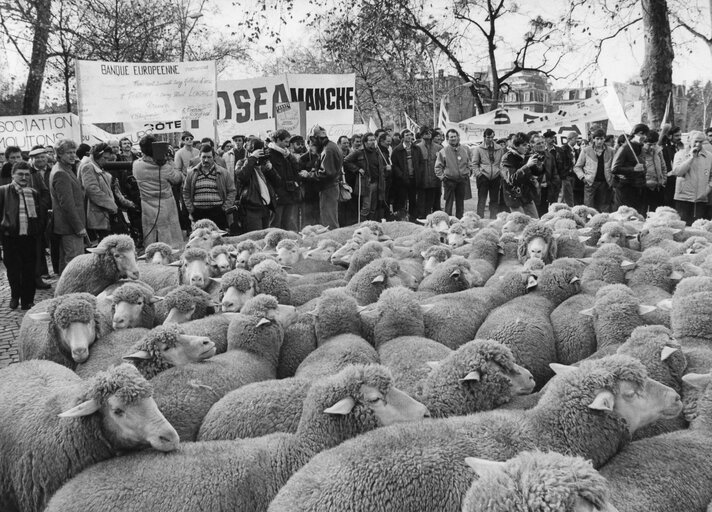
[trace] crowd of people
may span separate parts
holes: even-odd
[[[128,138],[89,146],[62,139],[52,148],[36,146],[25,153],[18,147],[7,147],[0,177],[0,238],[12,294],[10,308],[32,308],[36,288],[50,287],[42,278],[50,275],[45,254],[49,249],[54,274],[60,274],[70,260],[110,233],[130,233],[140,248],[158,240],[181,249],[193,221],[209,219],[232,234],[273,227],[296,231],[313,223],[335,228],[370,220],[418,220],[439,209],[461,218],[474,181],[477,193],[476,214],[493,218],[499,213],[518,211],[537,219],[551,203],[584,204],[604,213],[628,204],[643,215],[662,205],[674,207],[688,224],[699,218],[710,218],[709,198],[712,175],[712,129],[691,132],[684,146],[680,128],[666,125],[659,133],[640,123],[629,134],[616,137],[596,128],[586,140],[576,132],[568,132],[565,144],[557,145],[555,131],[516,133],[496,141],[493,129],[484,130],[484,141],[475,147],[461,144],[459,131],[424,127],[417,132],[384,130],[330,140],[324,128],[315,126],[308,140],[280,128],[266,139],[238,134],[217,147],[209,137],[197,142],[190,132],[182,133],[179,149],[148,135],[140,140],[137,153]]]

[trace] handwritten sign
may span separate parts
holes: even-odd
[[[0,151],[10,146],[17,146],[24,150],[30,150],[33,145],[54,145],[57,141],[67,138],[77,141],[80,137],[79,120],[75,114],[66,113],[62,114],[32,115],[8,117],[0,117]]]
[[[83,124],[113,122],[162,122],[168,119],[187,119],[216,118],[216,70],[214,61],[181,62],[173,63],[116,63],[78,60],[76,69],[78,101],[78,112]]]

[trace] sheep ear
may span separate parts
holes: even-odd
[[[145,260],[147,255],[143,254],[139,256],[138,255],[136,259],[139,260]]]
[[[440,366],[440,362],[438,361],[428,361],[424,363],[427,366],[433,371],[439,368]]]
[[[582,227],[584,228],[579,228],[578,231],[581,235],[587,235],[591,234],[592,230],[592,228],[590,227]]]
[[[680,280],[684,277],[682,273],[678,271],[672,271],[669,276],[668,276],[670,280]]]
[[[418,223],[425,224],[427,223],[427,219],[418,219],[420,218],[416,219]]]
[[[455,279],[459,278],[461,274],[461,270],[460,269],[456,269],[452,271],[450,275],[451,278]]]
[[[498,254],[502,255],[506,254],[505,253],[504,247],[500,244],[498,244]]]
[[[171,252],[171,254],[176,255],[174,254],[179,254],[181,251],[178,249],[172,249]]]
[[[577,258],[577,261],[586,265],[588,265],[592,262],[593,258],[588,257],[586,258]]]
[[[640,315],[644,315],[652,312],[657,310],[657,307],[655,306],[641,304],[641,305],[638,306],[638,312]]]
[[[557,375],[565,375],[573,372],[578,370],[578,367],[556,363],[550,363],[549,366],[554,372]]]
[[[573,284],[580,281],[580,279],[576,276],[575,276],[570,280],[569,284]]]
[[[382,274],[380,274],[373,278],[374,279],[370,282],[373,284],[379,283],[383,283],[385,280],[385,276]]]
[[[505,466],[505,462],[494,461],[472,457],[468,457],[463,460],[480,478],[488,474],[494,473],[502,470]]]
[[[369,308],[366,306],[357,306],[357,309],[358,313],[361,313],[367,310]]]
[[[294,280],[303,278],[304,276],[300,274],[287,274],[287,277]]]
[[[150,303],[154,304],[165,299],[163,298],[165,297],[161,296],[153,295],[149,300]]]
[[[151,358],[151,357],[150,353],[144,350],[140,350],[122,357],[122,359],[129,361],[140,360],[147,360]]]
[[[629,270],[635,268],[635,262],[634,262],[627,260],[623,260],[621,263],[621,268],[625,270]]]
[[[271,320],[270,320],[266,318],[262,318],[257,322],[256,327],[259,327],[263,325],[267,325],[271,324]]]
[[[579,314],[587,316],[593,317],[595,312],[595,308],[591,307],[593,308],[590,308],[579,311]]]
[[[222,277],[210,277],[209,279],[219,284],[223,283],[222,282]]]
[[[351,397],[346,397],[323,411],[323,412],[327,414],[338,415],[346,415],[350,413],[355,405],[355,400]]]
[[[96,248],[86,248],[86,250],[90,253],[97,254],[101,255],[106,253],[106,249],[104,248],[94,247]]]
[[[49,313],[47,312],[42,312],[38,313],[33,313],[29,314],[29,316],[32,320],[39,321],[50,321],[51,317]]]
[[[177,260],[179,261],[175,261],[168,264],[168,266],[177,267],[181,267],[183,264],[182,260]]]
[[[538,284],[538,278],[534,275],[530,275],[527,280],[527,290],[530,290],[536,288]]]
[[[667,298],[660,301],[655,305],[660,309],[664,311],[671,311],[672,309],[672,300],[671,298]]]
[[[72,418],[86,416],[90,415],[96,412],[100,409],[100,405],[98,401],[91,399],[80,404],[59,414],[58,416],[64,418]]]
[[[464,377],[460,379],[459,378],[459,382],[472,381],[479,382],[481,379],[481,375],[479,371],[480,370],[475,370],[471,372],[470,372]]]
[[[292,266],[286,265],[281,265],[281,268],[285,270],[291,270],[292,268]]]
[[[581,243],[584,243],[588,241],[591,237],[589,236],[579,236],[578,238]]]
[[[421,310],[424,314],[429,312],[436,306],[433,304],[420,304]]]
[[[664,346],[661,352],[660,360],[663,361],[667,360],[672,354],[679,350],[680,349],[672,347],[666,346]]]
[[[113,301],[113,294],[108,294],[110,295],[106,295],[104,298],[106,301],[111,302]]]
[[[704,390],[712,380],[712,375],[708,374],[689,373],[683,376],[682,380],[689,385],[695,388]]]
[[[587,407],[593,410],[613,411],[615,401],[615,397],[611,391],[604,390],[599,392],[593,400]]]

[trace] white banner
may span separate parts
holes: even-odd
[[[80,137],[80,130],[79,119],[75,114],[64,113],[62,114],[53,114],[0,117],[0,152],[9,146],[17,146],[24,150],[30,150],[33,145],[53,145],[58,141],[66,138],[79,141]]]
[[[76,69],[78,109],[82,124],[118,122],[156,122],[168,119],[214,119],[216,114],[216,70],[214,61],[162,63],[116,63],[78,60]]]
[[[161,134],[178,133],[186,130],[191,132],[197,141],[205,137],[209,137],[215,140],[215,130],[212,120],[204,120],[180,121],[182,120],[150,123],[122,123],[123,130],[116,133],[112,133],[92,124],[87,125],[85,124],[81,125],[81,141],[90,145],[111,140],[119,140],[125,137],[131,140],[132,144],[137,144],[143,136],[150,134],[158,135]]]
[[[306,110],[306,123],[307,133],[314,124],[329,125],[353,124],[355,93],[355,74],[335,75],[288,74],[277,76],[224,81],[218,82],[217,101],[217,127],[220,140],[224,140],[235,135],[255,135],[263,137],[275,129],[275,105],[280,103],[295,102],[304,102]]]

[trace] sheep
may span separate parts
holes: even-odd
[[[105,288],[122,278],[139,279],[139,269],[137,265],[135,245],[132,239],[127,235],[109,235],[100,242],[97,247],[86,249],[91,253],[77,256],[69,262],[59,278],[55,290],[55,298],[69,293],[86,292],[96,296],[102,292]]]
[[[156,309],[156,322],[160,324],[177,323],[183,323],[191,320],[205,317],[214,313],[219,304],[213,301],[212,297],[205,291],[195,286],[189,285],[180,285],[165,295],[164,299],[157,304]]]
[[[580,218],[587,224],[593,217],[599,213],[593,208],[583,205],[576,205],[570,210]]]
[[[653,227],[642,230],[639,235],[640,245],[641,252],[649,248],[656,247],[665,250],[668,254],[673,255],[682,254],[684,250],[681,242],[674,241],[675,234],[681,230],[665,227]]]
[[[360,305],[366,305],[377,301],[383,290],[390,287],[404,285],[411,288],[415,285],[413,277],[403,272],[398,261],[392,258],[381,258],[371,262],[363,268],[351,279],[345,289],[354,296]]]
[[[379,362],[378,352],[364,339],[356,334],[339,334],[330,338],[305,357],[295,372],[295,378],[309,380],[316,380],[336,373],[346,365],[361,364],[375,364]]]
[[[93,464],[116,456],[125,451],[149,446],[164,453],[178,448],[178,435],[162,415],[152,397],[151,385],[132,366],[124,364],[97,375],[86,382],[69,369],[50,361],[29,361],[12,365],[0,371],[0,451],[0,510],[30,512],[44,510],[49,499],[62,484]]]
[[[643,216],[637,212],[634,208],[626,205],[620,205],[618,210],[610,214],[610,219],[618,221],[625,222],[625,221],[642,223],[645,220]]]
[[[90,354],[90,358],[84,362],[77,365],[74,371],[83,379],[88,379],[101,372],[126,362],[123,357],[131,352],[132,347],[140,340],[151,331],[149,329],[140,327],[112,331],[105,334],[91,347]]]
[[[299,233],[302,239],[308,239],[317,235],[329,232],[329,227],[318,224],[314,225],[308,225],[303,228]]]
[[[215,345],[217,355],[227,351],[228,342],[227,335],[230,322],[236,314],[234,313],[220,313],[188,321],[180,324],[180,328],[186,335],[197,336],[207,336]]]
[[[268,251],[272,251],[276,249],[280,241],[287,239],[296,240],[296,241],[300,240],[300,236],[296,233],[289,231],[278,229],[272,228],[269,232],[264,238],[265,245],[264,250]]]
[[[670,262],[670,255],[661,249],[647,249],[636,263],[635,268],[628,273],[628,285],[643,303],[654,305],[661,301],[672,297],[671,293],[678,278],[683,276],[674,270]],[[660,324],[670,327],[669,311],[658,309],[645,318],[650,323]]]
[[[362,245],[352,240],[348,240],[340,246],[331,256],[329,261],[335,265],[345,266],[349,266],[352,258],[354,254]]]
[[[212,247],[208,252],[211,271],[211,275],[216,276],[220,276],[235,268],[235,259],[237,255],[234,246],[228,245],[218,245]]]
[[[497,232],[489,228],[486,228],[479,231],[472,239],[471,248],[467,257],[473,270],[480,274],[484,283],[494,275],[498,263],[499,255],[499,236]]]
[[[205,249],[194,247],[186,248],[186,250],[182,253],[180,261],[171,264],[180,267],[180,284],[194,286],[203,290],[210,294],[215,294],[217,286],[215,281],[211,280],[212,274],[209,255]],[[165,288],[158,291],[159,295],[167,294],[170,289]]]
[[[586,246],[583,244],[588,240],[588,236],[581,236],[576,229],[560,229],[560,223],[557,223],[557,227],[554,233],[554,237],[557,242],[557,258],[582,258],[586,256],[587,252]],[[568,220],[565,222],[573,222]]]
[[[590,246],[596,247],[601,236],[601,229],[604,224],[609,221],[610,214],[606,213],[598,213],[591,218],[587,223],[585,227],[585,232],[589,237],[586,244]]]
[[[289,269],[290,273],[304,275],[316,272],[331,272],[341,270],[341,268],[330,263],[329,261],[305,258],[304,250],[297,241],[289,239],[284,239],[278,243],[276,249],[278,262]]]
[[[273,260],[264,260],[253,267],[251,272],[255,280],[255,289],[258,294],[267,294],[275,296],[281,304],[291,304],[291,293],[286,272],[282,268],[279,263]]]
[[[317,242],[316,247],[306,251],[303,256],[307,259],[313,259],[313,260],[329,262],[332,255],[342,246],[337,242],[330,239],[322,239]]]
[[[219,280],[222,298],[221,307],[223,312],[239,312],[247,301],[256,295],[256,282],[253,276],[249,271],[242,269],[235,269],[222,276]]]
[[[428,276],[432,272],[436,265],[443,262],[452,256],[451,250],[446,246],[433,245],[420,253],[424,260],[423,269],[424,276]]]
[[[258,252],[259,252],[259,248],[253,240],[245,240],[235,245],[234,244],[236,254],[235,261],[235,267],[239,269],[248,269],[248,263],[249,257]]]
[[[543,385],[552,375],[549,364],[557,360],[556,348],[550,316],[554,309],[564,301],[579,292],[579,278],[574,268],[564,264],[564,260],[557,260],[554,264],[546,266],[537,280],[537,290],[525,296],[516,298],[492,311],[477,331],[476,338],[500,341],[512,350],[515,360],[531,372],[538,385]]]
[[[186,244],[185,249],[202,249],[207,252],[214,246],[221,245],[228,243],[222,237],[223,232],[219,231],[215,231],[209,228],[199,228],[192,231],[188,241]]]
[[[47,359],[72,369],[89,358],[89,348],[104,332],[103,326],[109,323],[99,315],[96,298],[88,293],[71,293],[57,298],[44,300],[29,310],[22,320],[17,341],[20,362],[32,359]]]
[[[297,432],[293,434],[278,434],[247,441],[214,441],[185,444],[174,454],[160,458],[147,454],[131,456],[117,463],[109,463],[98,465],[66,485],[52,500],[47,511],[104,510],[118,507],[127,511],[142,511],[159,508],[168,508],[173,511],[224,510],[265,511],[272,499],[291,476],[313,456],[361,433],[400,422],[418,421],[428,413],[425,407],[395,388],[386,369],[378,366],[359,366],[346,369],[335,377],[313,385],[306,398],[304,411]],[[100,481],[113,481],[118,485],[98,486]],[[131,489],[130,497],[124,494],[123,489]]]
[[[528,258],[535,257],[541,259],[546,263],[551,263],[557,256],[557,244],[556,240],[553,236],[553,231],[548,227],[538,222],[527,225],[522,233],[517,252],[521,263],[524,263]]]
[[[498,259],[494,274],[487,280],[485,286],[492,286],[496,284],[502,276],[513,270],[518,270],[522,269],[522,265],[519,261],[518,250],[519,240],[515,234],[507,233],[502,233],[497,244],[498,252]]]
[[[457,292],[468,289],[475,286],[481,286],[485,283],[479,272],[473,271],[470,261],[461,256],[454,256],[434,268],[432,273],[425,277],[418,287],[418,292],[428,292],[434,295],[438,295]]]
[[[205,219],[200,219],[193,223],[193,232],[199,229],[206,229],[217,232],[222,232],[222,230],[218,227],[216,223],[210,219],[204,218]]]
[[[627,446],[598,471],[609,481],[611,502],[621,510],[634,512],[703,511],[712,499],[712,440],[709,435],[712,424],[712,391],[709,386],[712,376],[708,374],[688,374],[683,377],[684,383],[699,388],[700,398],[698,404],[699,414],[687,430],[681,430],[636,441]]]
[[[613,356],[584,364],[578,369],[567,369],[554,379],[537,405],[529,411],[498,410],[387,427],[363,435],[317,455],[294,475],[279,492],[270,506],[269,512],[304,510],[315,511],[325,510],[388,512],[419,510],[460,511],[461,503],[473,479],[464,462],[464,455],[504,461],[525,450],[552,450],[591,459],[594,467],[599,468],[617,452],[637,429],[659,418],[678,414],[682,406],[676,392],[647,377],[641,362],[625,356]]]
[[[162,242],[155,242],[148,245],[145,250],[143,255],[136,258],[139,260],[144,260],[151,264],[158,265],[168,265],[174,261],[174,256],[180,252],[179,250],[171,248],[169,245]]]
[[[471,239],[464,225],[460,222],[453,222],[450,226],[447,232],[446,237],[446,243],[453,249],[458,248],[470,243]]]
[[[228,350],[205,361],[171,368],[162,372],[152,379],[157,404],[174,427],[183,441],[194,441],[200,425],[205,415],[213,404],[228,392],[251,382],[276,378],[276,369],[284,332],[280,324],[265,318],[237,314],[230,324],[228,330]]]
[[[377,259],[385,257],[392,257],[392,251],[383,244],[377,241],[368,241],[355,250],[351,256],[348,263],[348,268],[344,278],[348,281],[360,270],[368,264]]]
[[[424,219],[417,219],[419,222],[424,224],[425,228],[429,228],[434,230],[439,234],[441,242],[445,242],[447,233],[452,222],[450,217],[444,212],[439,210],[430,214]]]
[[[522,233],[526,227],[535,220],[523,213],[517,212],[512,212],[507,217],[507,219],[501,229],[502,233],[509,233],[513,235],[518,235]]]
[[[462,512],[479,512],[485,510],[489,512],[562,512],[590,510],[614,512],[608,500],[608,487],[605,478],[598,473],[589,462],[580,457],[572,457],[553,452],[545,453],[538,451],[525,451],[505,462],[499,462],[469,457],[464,460],[478,477],[472,484],[463,501]]]
[[[291,299],[291,303],[296,306],[302,306],[319,297],[325,290],[344,287],[347,285],[347,281],[337,276],[343,277],[344,271],[339,272],[329,272],[325,274],[333,274],[332,279],[324,282],[318,282],[328,277],[323,274],[309,274],[299,281],[292,283],[290,293]],[[315,279],[308,279],[313,277]]]
[[[140,282],[127,282],[117,288],[109,295],[106,298],[111,301],[113,314],[112,315],[112,326],[114,330],[139,327],[150,328],[154,326],[156,313],[154,304],[162,299],[154,295],[153,290],[148,286]]]
[[[150,263],[139,262],[138,265],[140,277],[140,281],[146,284],[155,290],[168,290],[180,284],[181,278],[180,269],[176,268],[176,262],[172,262],[168,265],[157,265]]]

